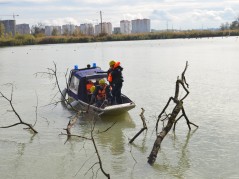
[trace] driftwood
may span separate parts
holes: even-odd
[[[19,120],[19,122],[17,123],[11,124],[13,125],[4,126],[0,127],[1,128],[8,128],[13,127],[17,125],[24,125],[28,127],[28,129],[31,129],[35,134],[38,133],[33,127],[32,125],[23,121],[20,116],[15,109],[12,102],[13,98],[13,84],[9,84],[12,86],[11,92],[11,96],[10,99],[7,97],[1,92],[0,93],[0,97],[1,97],[8,101],[10,105],[12,110],[15,114]]]
[[[79,113],[75,113],[77,114],[72,118],[70,120],[68,123],[67,128],[64,130],[66,130],[68,135],[71,135],[71,129],[75,124],[79,118],[81,114],[80,111]]]
[[[145,110],[142,108],[141,107],[142,111],[140,115],[143,125],[143,129],[142,127],[141,130],[128,142],[131,143],[145,130],[147,130],[147,126],[145,120],[144,114]]]
[[[189,130],[191,130],[190,124],[194,125],[195,127],[199,127],[193,123],[189,121],[184,109],[183,104],[183,100],[188,96],[189,92],[187,88],[189,88],[189,86],[186,81],[185,74],[186,71],[188,66],[188,62],[186,62],[186,65],[184,70],[182,74],[181,75],[181,80],[178,76],[178,78],[176,82],[175,95],[174,97],[170,97],[166,105],[162,111],[159,115],[156,124],[156,129],[157,137],[154,143],[154,145],[150,154],[148,158],[148,163],[152,165],[155,161],[162,142],[164,138],[171,129],[174,124],[174,131],[175,129],[176,124],[181,117],[185,117]],[[166,126],[166,128],[165,126],[159,134],[158,131],[158,125],[159,121],[169,105],[172,100],[175,104],[175,106],[172,111],[172,113],[166,118],[168,118],[168,122]],[[179,99],[178,100],[180,84],[182,86],[186,93],[183,98]],[[178,115],[182,110],[182,115],[177,119],[176,119]]]

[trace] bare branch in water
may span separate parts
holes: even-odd
[[[141,107],[142,111],[140,115],[143,125],[143,129],[142,127],[141,130],[128,142],[131,143],[145,130],[147,130],[147,126],[145,120],[144,114],[145,110],[142,108]]]
[[[112,125],[103,131],[98,131],[98,133],[102,133],[106,132],[114,126],[117,122],[116,120]]]
[[[32,125],[27,123],[22,120],[20,116],[15,109],[12,102],[13,98],[13,84],[11,84],[11,95],[10,99],[7,97],[0,91],[0,97],[4,98],[5,100],[9,102],[10,105],[12,110],[15,114],[20,122],[18,123],[13,124],[8,126],[4,126],[0,127],[1,128],[9,128],[17,125],[21,125],[20,124],[28,126],[30,130],[31,129],[34,133],[38,133],[33,127]]]
[[[184,71],[182,72],[181,79],[177,78],[174,97],[170,97],[166,105],[161,112],[158,117],[158,119],[156,123],[156,129],[157,137],[154,143],[154,145],[150,154],[148,158],[148,162],[151,166],[156,161],[157,155],[160,148],[161,144],[163,140],[167,134],[171,129],[174,124],[174,129],[172,130],[175,130],[176,124],[180,118],[185,117],[185,118],[190,131],[191,129],[190,124],[194,125],[195,127],[199,127],[198,126],[190,122],[187,117],[185,111],[183,107],[183,100],[188,96],[189,92],[187,88],[189,87],[189,86],[186,81],[185,74],[186,71],[188,66],[188,62],[186,62],[186,65]],[[168,122],[166,126],[164,127],[160,133],[158,133],[158,125],[159,121],[164,113],[165,113],[167,108],[169,105],[172,100],[175,104],[175,106],[170,114],[170,116],[168,116]],[[184,97],[180,99],[178,99],[180,87],[180,84],[186,93]],[[179,116],[178,119],[176,119],[178,115],[182,110],[182,115]]]

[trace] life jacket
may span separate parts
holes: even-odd
[[[114,69],[118,67],[119,65],[120,67],[120,62],[116,62],[114,66]]]
[[[113,72],[109,72],[107,80],[111,83],[112,81],[112,74],[111,73]]]
[[[87,83],[86,88],[89,93],[90,93],[90,91],[91,87],[95,84],[91,83]]]
[[[107,80],[111,83],[113,81],[112,76],[112,71],[108,73],[108,77]],[[116,62],[114,65],[113,69],[118,68],[116,67],[120,66],[120,62]]]
[[[102,100],[106,98],[106,89],[107,85],[104,85],[103,89],[99,89],[98,92],[97,96],[97,100]]]

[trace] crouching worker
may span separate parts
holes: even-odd
[[[93,103],[95,99],[96,105],[97,107],[104,108],[106,106],[111,104],[112,96],[110,89],[110,86],[106,83],[104,79],[102,79],[99,81],[99,85],[97,86],[96,87],[93,93],[90,104],[94,104]]]
[[[93,95],[94,92],[96,87],[94,85],[92,86],[91,87],[89,91],[91,93],[88,93],[88,99],[90,103],[90,105],[94,104],[95,102],[95,97]]]

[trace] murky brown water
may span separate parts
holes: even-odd
[[[0,91],[9,96],[10,88],[4,85],[9,82],[15,84],[13,99],[14,105],[22,119],[30,123],[35,123],[35,107],[38,99],[38,119],[35,127],[39,133],[35,136],[24,130],[22,125],[7,129],[0,129],[0,178],[16,178],[20,179],[45,178],[104,178],[97,165],[91,171],[87,171],[97,160],[91,141],[79,139],[73,139],[65,144],[65,136],[59,136],[67,124],[72,113],[60,105],[56,106],[47,106],[55,94],[51,80],[41,76],[35,77],[33,73],[45,71],[49,68],[53,68],[53,60],[57,65],[58,75],[63,89],[65,84],[64,75],[67,68],[72,68],[76,63],[80,67],[84,67],[89,63],[95,62],[104,69],[108,69],[108,60],[120,60],[124,69],[124,81],[123,91],[136,103],[137,107],[128,113],[117,117],[108,117],[97,122],[95,137],[105,170],[113,178],[224,178],[239,178],[238,168],[239,164],[239,156],[238,152],[239,144],[239,112],[238,108],[239,90],[239,41],[237,37],[227,38],[164,40],[96,43],[84,44],[47,45],[0,48]],[[200,126],[198,130],[193,130],[189,132],[184,119],[180,119],[175,134],[170,132],[164,140],[154,167],[147,165],[147,158],[152,148],[155,138],[154,128],[157,115],[161,112],[169,97],[174,95],[176,77],[184,70],[186,60],[190,63],[186,75],[187,80],[190,86],[190,95],[185,101],[185,109],[190,120]],[[4,100],[0,98],[0,126],[11,124],[18,121],[13,113],[6,112],[10,107]],[[141,107],[145,109],[145,115],[149,130],[136,139],[133,145],[128,144],[129,139],[141,129],[142,125],[140,117]],[[78,123],[72,130],[75,134],[88,136],[90,128],[87,117],[80,119]],[[114,121],[118,121],[107,133],[96,133],[104,130],[111,125]]]

